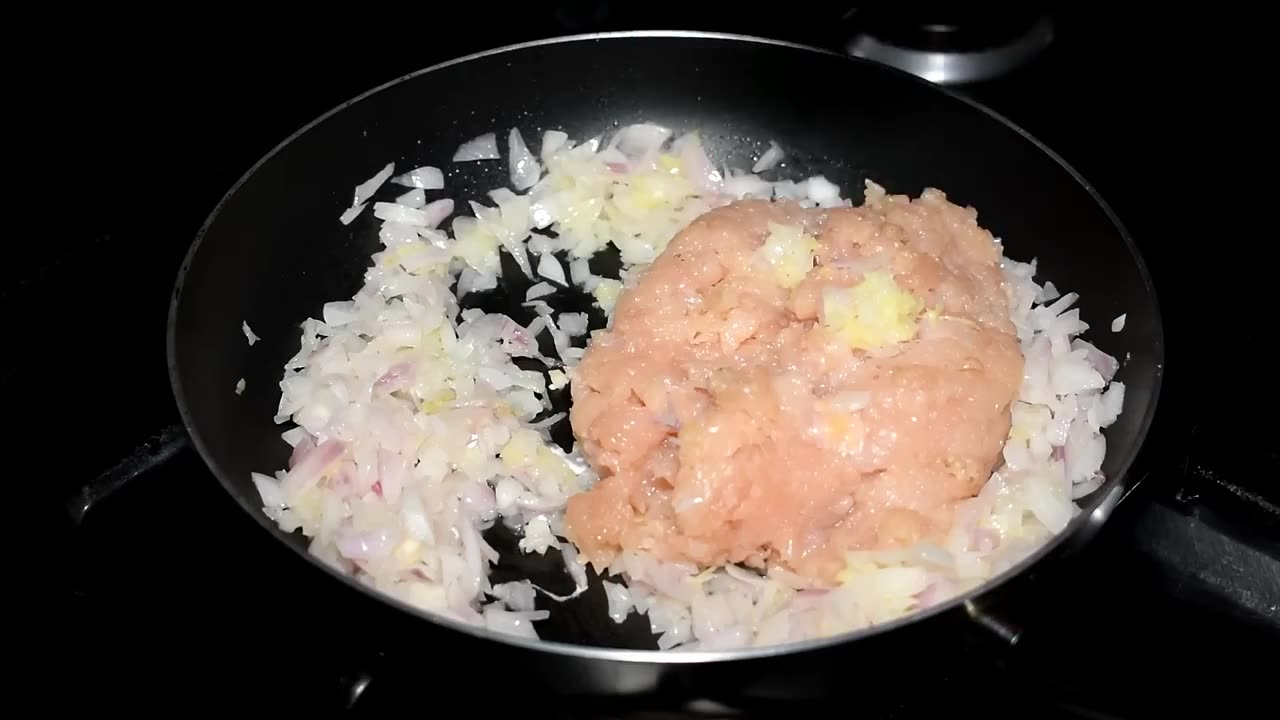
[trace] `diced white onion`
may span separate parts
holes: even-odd
[[[498,159],[500,157],[497,147],[496,136],[495,132],[489,132],[467,141],[460,145],[452,158],[454,162],[463,162]]]
[[[543,160],[545,161],[563,147],[568,139],[568,135],[561,131],[549,130],[544,132],[540,149],[540,154]]]
[[[393,179],[394,183],[410,187],[426,190],[444,189],[443,174],[440,169],[430,166],[424,166],[415,169],[406,174]]]
[[[509,134],[509,152],[510,174],[513,187],[521,191],[531,188],[538,180],[541,174],[541,167],[528,148],[517,128],[512,128]]]
[[[526,292],[526,300],[530,301],[556,293],[556,288],[547,282],[539,282],[529,288]]]
[[[364,210],[368,203],[360,203],[360,204],[347,208],[340,216],[340,222],[344,225],[348,225]]]
[[[563,268],[558,260],[552,254],[548,253],[542,255],[539,260],[537,268],[537,274],[561,285],[568,285]]]
[[[622,623],[633,608],[629,591],[624,585],[603,580],[602,584],[605,590],[608,606],[608,613],[615,623]]]
[[[264,507],[282,509],[287,505],[286,497],[279,481],[274,478],[259,473],[253,472],[251,478],[262,499]]]
[[[567,335],[571,337],[575,337],[585,335],[588,327],[588,316],[584,313],[561,313],[557,319],[561,330]]]
[[[425,194],[422,189],[413,189],[397,197],[395,202],[399,205],[416,209],[420,209],[424,207],[426,203]]]
[[[242,331],[246,338],[249,345],[252,346],[260,339],[251,329],[246,320],[242,324]]]
[[[449,198],[443,198],[428,203],[422,210],[425,222],[423,224],[425,227],[434,228],[438,227],[442,221],[454,212],[454,201]]]
[[[411,226],[422,227],[430,227],[430,219],[424,209],[418,209],[395,203],[377,202],[374,206],[374,216],[388,222]]]
[[[355,187],[352,207],[363,204],[374,195],[394,172],[394,162],[387,164],[383,169],[367,180],[361,183]]]
[[[356,320],[359,315],[355,307],[355,303],[350,301],[340,301],[327,303],[323,306],[323,315],[325,323],[331,327],[340,327]]]
[[[786,155],[776,141],[770,140],[768,149],[764,152],[752,167],[752,173],[759,173],[771,169],[779,163]]]

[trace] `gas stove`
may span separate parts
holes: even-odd
[[[393,18],[315,25],[303,35],[285,18],[211,19],[183,36],[147,37],[135,57],[126,38],[86,31],[82,47],[103,50],[79,101],[97,111],[95,125],[76,137],[77,165],[111,181],[77,199],[88,207],[50,243],[20,248],[0,294],[12,317],[79,318],[90,299],[97,318],[38,330],[41,357],[10,356],[0,373],[4,395],[28,410],[28,427],[57,428],[88,420],[90,436],[31,439],[32,447],[57,458],[58,474],[42,485],[39,524],[50,531],[57,568],[49,580],[48,633],[63,650],[46,696],[58,702],[101,707],[173,707],[174,702],[311,711],[432,707],[455,692],[477,707],[541,708],[564,717],[726,717],[843,711],[870,717],[908,717],[939,710],[1014,708],[1035,717],[1136,717],[1171,708],[1251,702],[1251,686],[1280,644],[1280,458],[1263,427],[1225,421],[1233,407],[1205,381],[1221,368],[1188,350],[1205,312],[1183,293],[1184,282],[1219,270],[1196,266],[1164,239],[1177,225],[1148,190],[1152,168],[1169,167],[1149,130],[1179,106],[1174,84],[1149,74],[1142,61],[1167,48],[1142,44],[1168,39],[1116,18],[1099,24],[1085,14],[1033,14],[992,28],[973,17],[934,22],[877,16],[819,2],[806,20],[730,18],[693,11],[678,24],[619,4],[557,2],[536,13],[512,10],[503,18],[433,17],[457,31],[387,39],[377,25]],[[677,26],[776,37],[896,62],[890,47],[951,58],[1019,46],[1022,50],[978,71],[936,78],[1012,119],[1073,163],[1115,208],[1148,259],[1164,308],[1170,352],[1159,416],[1134,472],[1139,481],[1094,543],[1055,574],[1053,590],[1025,613],[1027,634],[1017,650],[940,636],[936,654],[908,670],[913,686],[900,692],[851,686],[850,696],[741,708],[730,698],[691,697],[674,687],[636,698],[504,699],[501,674],[521,669],[490,667],[461,648],[406,646],[397,630],[406,620],[331,582],[269,539],[222,490],[184,438],[167,381],[163,338],[170,287],[189,240],[222,193],[260,156],[309,119],[363,90],[434,62],[509,42],[574,32]],[[86,377],[56,401],[38,377]]]

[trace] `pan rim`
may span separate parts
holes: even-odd
[[[550,45],[643,38],[719,40],[779,47],[833,57],[917,83],[982,113],[1011,130],[1061,167],[1098,205],[1123,240],[1150,297],[1154,323],[1154,354],[1156,362],[1149,399],[1133,443],[1122,457],[1111,490],[1073,518],[1070,525],[1013,566],[968,591],[939,604],[878,625],[826,637],[774,645],[726,650],[665,651],[609,648],[503,635],[447,617],[432,614],[378,591],[333,568],[294,543],[283,543],[305,560],[368,598],[445,629],[461,632],[472,637],[528,650],[584,659],[627,663],[680,664],[755,660],[824,649],[891,632],[961,608],[974,612],[974,600],[989,594],[1027,572],[1071,540],[1101,527],[1132,484],[1130,470],[1144,446],[1158,406],[1164,377],[1165,349],[1163,318],[1155,286],[1146,263],[1127,228],[1094,186],[1061,156],[1023,128],[983,104],[900,69],[826,49],[783,40],[743,34],[689,30],[633,30],[562,35],[491,48],[452,59],[402,75],[352,97],[303,125],[261,157],[223,194],[196,233],[180,265],[171,294],[166,330],[167,365],[172,393],[186,431],[204,463],[226,492],[278,542],[278,531],[260,509],[250,505],[218,469],[199,434],[186,401],[177,361],[176,334],[178,311],[186,276],[207,234],[226,205],[261,167],[307,132],[343,110],[385,90],[425,74],[487,57]]]

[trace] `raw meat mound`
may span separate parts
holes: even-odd
[[[902,546],[947,534],[956,502],[975,496],[997,466],[1010,429],[1010,408],[1022,382],[1023,363],[1000,263],[1001,247],[970,210],[951,203],[935,189],[914,200],[870,186],[863,206],[805,209],[796,204],[746,200],[710,211],[690,224],[618,299],[611,327],[595,336],[574,376],[571,422],[585,454],[602,475],[596,487],[569,499],[565,530],[587,559],[604,566],[621,550],[646,552],[660,559],[709,567],[738,563],[759,568],[777,564],[808,577],[832,583],[842,568],[844,551]]]

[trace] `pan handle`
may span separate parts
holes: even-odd
[[[166,462],[190,445],[190,440],[184,425],[176,424],[164,428],[151,436],[116,464],[79,488],[66,503],[67,511],[75,525],[81,524],[91,509],[98,503],[116,492],[135,478]]]

